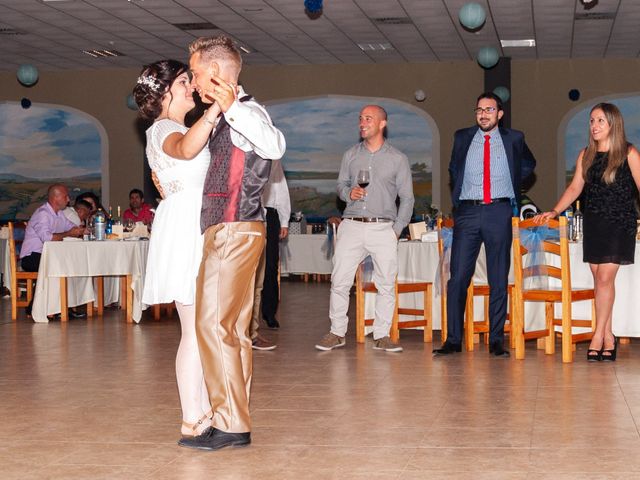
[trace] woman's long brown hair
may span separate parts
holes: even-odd
[[[627,141],[624,126],[624,121],[621,112],[615,105],[608,103],[599,103],[591,109],[590,114],[599,109],[603,111],[605,117],[611,128],[609,135],[609,149],[607,159],[607,165],[602,177],[605,183],[610,184],[614,182],[617,170],[623,165],[627,157],[629,145]],[[589,143],[585,150],[583,158],[583,178],[586,180],[587,173],[595,158],[597,151],[597,144],[591,134],[590,124],[589,126]]]

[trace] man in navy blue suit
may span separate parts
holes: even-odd
[[[441,348],[434,350],[434,355],[446,355],[461,351],[467,289],[473,276],[481,244],[485,245],[488,281],[490,286],[489,307],[490,330],[489,335],[490,354],[500,357],[509,357],[509,352],[503,348],[504,326],[506,318],[508,294],[507,290],[512,236],[511,219],[519,204],[521,195],[521,182],[533,172],[536,162],[526,143],[522,132],[499,127],[498,123],[504,114],[500,98],[492,93],[484,93],[478,97],[475,112],[477,126],[459,130],[455,134],[449,170],[451,178],[454,224],[450,266],[450,279],[447,285],[448,336]]]

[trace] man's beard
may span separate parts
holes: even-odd
[[[479,128],[484,132],[487,132],[493,130],[497,124],[497,122],[491,122],[485,126],[481,125],[483,124],[478,123]]]

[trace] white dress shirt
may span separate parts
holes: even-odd
[[[77,226],[81,226],[82,222],[76,211],[73,207],[70,206],[65,208],[62,212],[66,218],[76,225]]]
[[[286,149],[286,144],[284,136],[273,124],[265,108],[254,100],[251,99],[245,102],[235,101],[223,116],[231,128],[230,134],[233,145],[245,152],[255,151],[263,159],[276,160],[282,158]],[[238,100],[247,95],[241,86],[238,86]]]
[[[262,194],[262,200],[263,206],[273,208],[277,210],[281,228],[288,228],[291,211],[290,197],[288,187],[281,162],[277,160],[272,161],[270,174],[268,182],[265,187]]]

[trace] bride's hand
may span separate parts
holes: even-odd
[[[203,114],[205,122],[215,126],[216,118],[221,114],[221,109],[218,102],[214,102]]]

